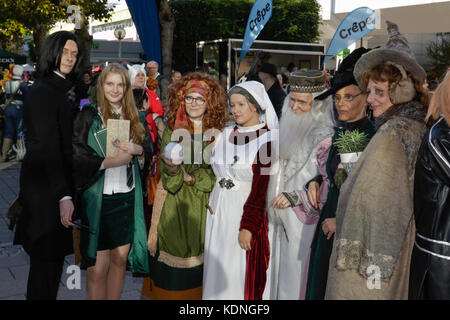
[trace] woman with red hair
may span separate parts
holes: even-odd
[[[403,300],[408,298],[408,288],[410,259],[414,241],[413,195],[415,163],[422,138],[426,131],[425,117],[429,101],[428,94],[423,87],[426,74],[411,52],[406,37],[401,34],[396,24],[387,21],[389,39],[385,47],[374,49],[362,55],[355,64],[353,74],[361,90],[366,93],[366,100],[370,105],[375,121],[376,133],[366,147],[340,189],[336,213],[336,228],[329,267],[325,299],[330,300],[344,299]]]
[[[212,147],[210,137],[223,129],[227,121],[226,106],[226,94],[217,81],[204,73],[192,73],[170,86],[168,96],[167,125],[162,138],[160,168],[162,184],[167,193],[160,215],[153,213],[148,243],[150,254],[150,299],[201,299],[202,291],[204,236],[206,217],[206,207],[215,182],[215,177],[209,162],[209,152]],[[183,162],[178,164],[166,155],[165,148],[171,142],[179,142],[183,149]]]

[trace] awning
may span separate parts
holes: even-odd
[[[2,50],[0,50],[0,64],[8,65],[11,64],[21,64],[21,65],[26,63],[26,56],[21,55],[16,53],[11,52]]]

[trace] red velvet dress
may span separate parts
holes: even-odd
[[[246,229],[252,233],[251,250],[246,252],[245,267],[245,282],[243,295],[236,293],[235,297],[229,287],[233,285],[217,279],[223,270],[223,278],[233,281],[240,281],[230,275],[230,267],[226,249],[221,251],[221,259],[216,258],[213,253],[215,249],[214,243],[224,239],[228,242],[232,242],[233,249],[242,252],[241,248],[237,246],[238,229],[227,239],[223,230],[229,227],[212,223],[207,223],[205,243],[205,262],[203,299],[234,299],[261,300],[266,284],[266,272],[269,264],[270,250],[268,235],[268,220],[266,212],[266,194],[270,176],[267,172],[271,164],[270,158],[271,144],[270,139],[259,138],[268,131],[267,125],[257,130],[249,132],[240,132],[237,127],[222,137],[227,137],[228,143],[225,149],[229,150],[230,146],[243,146],[250,145],[254,139],[258,139],[259,148],[254,158],[250,150],[250,166],[252,174],[251,180],[247,181],[227,175],[222,170],[215,170],[216,178],[219,184],[222,178],[230,178],[234,184],[239,185],[244,189],[242,182],[247,182],[249,190],[247,198],[242,200],[239,196],[233,196],[233,191],[227,191],[225,187],[216,186],[210,198],[210,204],[217,204],[212,210],[216,216],[207,219],[220,219],[227,222],[226,218],[216,217],[219,215],[240,214],[234,210],[230,212],[223,208],[223,202],[239,202],[244,204],[240,208],[241,216],[238,226],[239,230]],[[238,159],[243,153],[238,151],[235,157],[236,167],[240,165]],[[232,172],[233,164],[223,164],[223,167],[231,166],[226,170]],[[240,284],[233,283],[235,287],[240,288]],[[232,264],[239,265],[237,260]],[[213,170],[216,165],[212,162]],[[219,151],[215,147],[215,152]],[[219,232],[223,236],[218,236]],[[225,293],[220,295],[221,291]]]

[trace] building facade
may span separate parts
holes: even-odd
[[[321,6],[320,14],[324,23],[320,26],[321,42],[328,47],[332,38],[340,23],[348,13],[360,7],[368,7],[376,11],[378,20],[376,29],[371,32],[360,41],[353,44],[349,49],[352,50],[361,46],[372,48],[379,46],[383,46],[387,41],[386,19],[398,24],[401,33],[406,36],[411,48],[415,55],[418,62],[427,70],[431,67],[431,61],[427,54],[427,48],[431,42],[438,42],[444,34],[450,32],[450,1],[422,0],[379,0],[375,1],[371,0],[356,0],[352,1],[344,0],[317,0]],[[335,69],[339,63],[339,59],[332,59],[324,66],[328,69]]]
[[[92,64],[100,64],[107,61],[111,62],[126,61],[133,63],[145,62],[145,54],[140,42],[140,39],[125,0],[116,0],[114,1],[109,1],[107,5],[115,5],[112,15],[110,20],[106,22],[97,20],[90,18],[89,23],[89,32],[93,39],[93,45],[91,51],[90,58]],[[75,23],[61,22],[56,25],[50,32],[51,33],[62,30],[72,31],[75,27]],[[125,31],[125,37],[120,41],[115,37],[114,32],[118,28],[123,28]]]

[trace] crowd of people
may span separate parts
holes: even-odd
[[[109,63],[95,78],[88,72],[80,73],[80,46],[74,33],[62,31],[50,35],[44,44],[38,65],[35,83],[13,102],[23,111],[26,153],[22,163],[19,201],[23,208],[15,230],[15,243],[23,246],[31,260],[26,299],[56,299],[65,256],[75,252],[82,269],[87,269],[86,287],[88,299],[120,299],[126,270],[143,277],[142,299],[260,300],[409,299],[450,299],[448,239],[450,156],[448,142],[450,115],[450,75],[446,75],[433,94],[425,89],[426,74],[414,57],[405,38],[394,23],[388,22],[389,40],[385,47],[374,49],[358,48],[345,58],[331,79],[329,73],[318,70],[294,71],[280,77],[274,64],[263,63],[258,70],[258,79],[235,84],[228,91],[213,77],[200,71],[184,74],[174,70],[170,80],[161,75],[158,63],[153,61],[140,65]],[[345,152],[341,149],[345,136],[361,138],[360,149]],[[120,123],[122,141],[113,135],[115,123]],[[5,133],[4,147],[9,145],[11,126]],[[343,156],[357,151],[356,159],[349,162]]]

